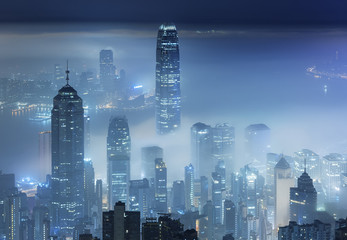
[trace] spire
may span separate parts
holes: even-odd
[[[306,158],[304,158],[304,173],[306,173]]]
[[[69,82],[69,74],[70,72],[68,68],[68,59],[67,62],[67,67],[65,72],[66,74],[66,80],[68,86],[69,84],[68,85]]]

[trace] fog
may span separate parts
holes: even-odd
[[[339,78],[315,78],[307,74],[306,69],[311,66],[328,64],[334,60],[338,50],[340,62],[347,63],[347,29],[318,27],[288,28],[284,29],[267,27],[259,28],[232,26],[178,26],[181,65],[182,113],[182,127],[175,135],[159,136],[155,134],[154,108],[135,112],[91,112],[91,146],[92,158],[97,177],[106,180],[106,138],[109,119],[112,115],[125,114],[129,121],[132,144],[131,161],[131,179],[141,178],[140,163],[141,158],[140,149],[145,146],[158,145],[164,149],[164,160],[167,165],[169,183],[177,179],[183,179],[184,167],[190,163],[190,127],[198,121],[211,125],[227,122],[236,128],[236,157],[235,167],[239,168],[245,164],[243,156],[244,130],[249,124],[264,123],[271,128],[273,152],[289,155],[305,147],[323,155],[333,152],[347,153],[347,130],[346,126],[347,108],[347,80]],[[67,58],[72,69],[79,71],[90,69],[98,73],[99,50],[104,49],[112,49],[115,55],[115,64],[118,70],[125,69],[129,79],[144,86],[145,91],[153,91],[155,80],[155,57],[156,37],[158,25],[74,24],[54,25],[0,25],[0,78],[19,73],[53,72],[54,64],[64,64]],[[49,123],[42,124],[32,123],[22,119],[0,116],[0,169],[6,172],[14,172],[17,177],[38,176],[36,165],[38,161],[38,132],[51,129]],[[324,84],[329,89],[324,94]]]

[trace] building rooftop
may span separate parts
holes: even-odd
[[[281,157],[281,158],[276,165],[275,168],[286,169],[290,168],[290,166],[287,161],[286,161],[284,157]]]

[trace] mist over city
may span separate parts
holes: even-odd
[[[150,16],[151,11],[130,21],[124,12],[114,18],[105,8],[105,15],[88,15],[94,5],[88,5],[75,16],[67,9],[65,20],[58,10],[64,5],[56,5],[57,15],[48,16],[46,12],[24,15],[10,3],[3,7],[14,14],[0,17],[0,240],[97,239],[107,240],[130,239],[142,240],[159,239],[347,239],[347,94],[347,21],[335,7],[330,6],[323,18],[299,10],[292,22],[289,13],[293,6],[281,7],[281,14],[265,17],[266,6],[259,7],[265,14],[243,17],[244,5],[232,5],[243,10],[231,17],[223,10],[214,8],[208,13],[194,13],[191,18],[173,14]],[[194,7],[187,3],[187,11]]]

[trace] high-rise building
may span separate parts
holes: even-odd
[[[142,178],[147,178],[149,181],[151,178],[155,178],[155,168],[153,167],[155,163],[155,159],[159,158],[163,158],[163,149],[157,146],[152,146],[150,147],[145,147],[141,148],[141,174]]]
[[[90,218],[92,217],[92,206],[94,205],[95,199],[95,174],[93,164],[91,160],[89,159],[85,159],[84,162],[84,193],[85,199],[84,208],[85,206],[84,212],[84,216],[86,216]]]
[[[113,51],[111,50],[101,50],[100,53],[99,57],[100,69],[100,81],[102,88],[106,91],[113,91],[117,90],[113,87],[113,82],[115,82],[116,74],[116,67],[114,66],[113,59]]]
[[[212,201],[214,208],[214,221],[213,219],[214,224],[221,224],[223,223],[222,214],[223,209],[222,206],[222,179],[221,175],[216,172],[213,172],[211,176],[212,188]]]
[[[224,205],[224,220],[225,230],[226,234],[235,234],[236,224],[236,208],[234,204],[231,200],[225,200]]]
[[[235,168],[233,161],[235,153],[235,128],[226,123],[222,123],[224,124],[217,124],[213,129],[213,144],[212,155],[214,159],[215,165],[219,161],[224,161],[225,165],[226,172],[226,176],[228,176],[230,176],[233,171]],[[229,186],[230,178],[228,177],[227,182]]]
[[[34,240],[48,240],[50,235],[50,226],[49,213],[49,209],[46,207],[40,206],[36,206],[38,207],[34,207],[33,211],[34,229]]]
[[[245,129],[246,149],[246,159],[247,163],[252,163],[253,167],[257,168],[261,174],[265,174],[266,164],[266,155],[270,150],[271,146],[270,142],[271,140],[271,131],[269,127],[264,124],[254,124],[249,126]]]
[[[188,210],[192,210],[194,206],[194,168],[192,164],[189,164],[189,165],[185,167],[185,208],[188,212]]]
[[[91,141],[90,124],[90,116],[84,116],[84,130],[85,154],[84,153],[85,158],[91,158]]]
[[[322,223],[322,222],[318,220],[314,220],[314,222],[310,224],[304,224],[300,225],[295,222],[290,221],[288,225],[279,228],[278,235],[278,239],[281,240],[312,240],[310,239],[319,240],[330,240],[332,236],[331,235],[331,226],[330,224]]]
[[[136,211],[125,211],[125,203],[121,202],[117,202],[115,205],[113,210],[107,212],[103,212],[103,240],[140,240],[140,212]]]
[[[132,211],[139,211],[141,214],[141,218],[151,217],[150,216],[150,211],[152,206],[152,202],[154,198],[154,197],[150,188],[150,184],[148,180],[149,179],[143,178],[145,179],[137,180],[132,180],[130,181],[129,194],[129,210]]]
[[[130,163],[131,141],[129,129],[128,122],[125,116],[120,116],[111,118],[108,130],[107,143],[107,150],[108,172],[108,194],[109,208],[111,209],[117,201],[121,201],[128,204],[128,197],[130,174]]]
[[[184,213],[185,209],[185,185],[184,181],[180,180],[178,180],[173,182],[172,195],[172,212],[177,213]]]
[[[166,213],[167,211],[167,170],[166,165],[162,158],[157,158],[155,161],[155,208],[156,212],[161,213]]]
[[[57,89],[59,85],[60,86],[64,79],[64,71],[63,67],[59,64],[55,64],[54,69],[54,78],[53,83],[54,89]]]
[[[343,155],[335,153],[332,153],[322,158],[322,179],[323,191],[325,194],[325,198],[327,202],[336,203],[340,202],[339,201],[339,190],[341,182],[341,174],[347,172],[347,160]]]
[[[191,127],[191,157],[192,163],[195,169],[195,178],[199,178],[203,176],[209,177],[214,168],[215,165],[211,155],[213,147],[212,136],[212,128],[208,125],[199,122],[195,124]]]
[[[299,177],[302,172],[302,169],[304,169],[304,162],[306,162],[306,168],[307,174],[311,177],[314,182],[316,182],[321,179],[320,178],[320,169],[321,171],[320,160],[319,155],[308,149],[301,149],[303,150],[294,153],[294,172],[296,177]]]
[[[180,69],[179,46],[176,26],[172,24],[162,24],[159,29],[157,38],[156,61],[156,129],[158,134],[165,134],[173,132],[180,127],[181,96],[180,87]]]
[[[21,201],[20,195],[18,193],[14,193],[5,198],[4,201],[4,213],[3,217],[5,221],[5,234],[6,238],[4,239],[15,240],[20,240],[21,215],[20,211],[22,206]]]
[[[200,205],[201,211],[203,207],[204,207],[208,200],[209,194],[209,190],[208,186],[209,186],[208,182],[209,182],[207,177],[205,176],[201,176],[199,180],[200,180]]]
[[[317,193],[313,185],[313,181],[310,177],[306,171],[306,166],[304,173],[298,178],[298,182],[297,187],[290,188],[290,220],[298,223],[299,224],[308,224],[312,223],[314,219],[317,206]]]
[[[60,236],[72,236],[76,220],[83,217],[84,191],[84,113],[82,99],[77,95],[77,91],[68,84],[69,78],[69,70],[66,70],[67,78],[66,76],[67,84],[60,89],[57,96],[54,96],[51,120],[52,142],[52,218],[53,235],[57,234]]]
[[[45,181],[46,175],[50,173],[51,172],[52,154],[52,150],[51,131],[47,131],[43,132],[39,132],[39,162],[40,178],[41,181]]]
[[[291,168],[287,161],[282,157],[276,165],[274,169],[274,173],[275,195],[275,230],[279,227],[288,225],[290,218],[290,188],[295,186],[294,179]]]

